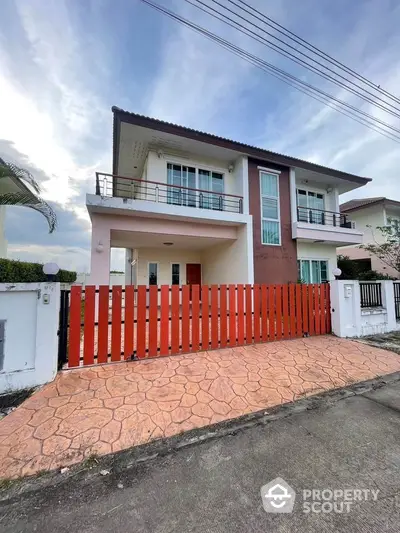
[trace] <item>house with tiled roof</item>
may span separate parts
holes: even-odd
[[[97,173],[94,194],[87,194],[86,203],[92,224],[91,284],[109,284],[110,248],[115,247],[126,249],[125,283],[137,285],[276,283],[281,284],[297,281],[300,276],[305,282],[318,283],[333,279],[337,263],[336,247],[346,245],[356,245],[362,243],[362,232],[353,225],[349,215],[339,213],[339,195],[366,185],[369,179],[196,130],[129,112],[113,107],[113,161],[111,173]]]
[[[384,242],[384,236],[377,228],[392,225],[398,232],[400,229],[400,202],[383,197],[373,197],[369,198],[354,199],[340,205],[340,211],[344,216],[348,216],[353,222],[356,228],[363,233],[363,240],[362,244],[371,244]],[[358,264],[363,270],[372,270],[398,278],[398,273],[393,269],[384,263],[376,256],[357,246],[347,246],[338,248],[338,254],[347,256]]]

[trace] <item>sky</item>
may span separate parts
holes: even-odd
[[[90,268],[90,222],[85,205],[85,193],[94,193],[96,171],[111,172],[112,124],[112,106],[194,128],[374,179],[369,185],[340,197],[344,201],[357,197],[384,196],[400,201],[400,151],[398,145],[275,79],[199,35],[156,12],[137,0],[0,0],[0,156],[29,170],[41,185],[43,198],[51,203],[58,216],[58,230],[48,235],[46,221],[39,213],[20,207],[7,207],[6,232],[9,258],[41,262],[56,261],[60,267],[88,272]],[[394,0],[304,0],[297,2],[286,0],[247,0],[278,22],[400,98],[400,3]],[[341,90],[198,10],[183,0],[157,0],[163,5],[227,38],[245,49],[357,106],[361,103]],[[111,268],[123,268],[123,250],[113,250]],[[389,122],[390,117],[366,104],[361,108]]]

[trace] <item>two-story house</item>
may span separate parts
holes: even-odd
[[[88,194],[86,201],[92,223],[91,284],[109,284],[111,246],[127,249],[126,284],[180,284],[273,283],[295,282],[300,278],[307,282],[322,282],[334,278],[333,271],[336,266],[336,246],[362,243],[362,234],[345,215],[339,214],[339,195],[365,185],[369,179],[342,172],[224,138],[113,108],[113,174],[97,174],[95,194]]]
[[[351,220],[355,222],[356,226],[363,234],[363,239],[362,244],[367,244],[384,243],[385,237],[378,228],[392,225],[398,232],[400,229],[400,202],[388,199],[384,197],[372,197],[374,198],[355,199],[340,205],[340,212],[345,216],[351,217]],[[364,270],[374,270],[380,273],[389,275],[393,277],[399,277],[399,273],[383,262],[376,256],[363,249],[358,246],[346,246],[337,250],[338,254],[346,256],[357,262],[358,266]]]

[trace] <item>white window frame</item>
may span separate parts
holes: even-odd
[[[159,281],[160,269],[160,262],[158,261],[148,261],[147,264],[147,281],[146,286],[150,286],[149,282],[150,270],[150,264],[156,264],[157,266],[157,282],[156,286],[157,286],[161,283]]]
[[[182,286],[182,271],[183,273],[182,267],[182,263],[181,263],[178,261],[171,261],[170,264],[170,281],[171,281],[170,285],[172,286],[172,266],[176,264],[177,265],[179,265],[179,282],[178,286]]]
[[[298,208],[304,206],[299,206],[298,199],[298,192],[299,190],[303,190],[307,192],[307,204],[308,202],[308,194],[309,192],[322,195],[323,199],[324,207],[323,211],[324,213],[329,212],[326,208],[326,191],[306,186],[304,187],[300,185],[296,185],[296,216],[297,218]],[[308,206],[304,209],[314,209]],[[309,212],[307,212],[307,217],[309,220]],[[311,222],[306,222],[309,223]],[[320,225],[322,224],[317,224]]]
[[[261,244],[265,246],[282,246],[281,229],[281,221],[280,198],[280,182],[279,184],[280,173],[279,171],[275,171],[263,169],[259,169],[259,180],[260,202],[260,215],[261,237]],[[274,222],[278,222],[278,227],[279,243],[263,243],[263,220]],[[272,196],[266,195],[262,193],[262,174],[268,174],[276,176],[277,180],[277,198]],[[272,199],[277,200],[278,216],[278,220],[274,219],[268,218],[263,217],[263,203],[262,201],[263,197]]]
[[[314,261],[322,262],[322,261],[327,263],[327,280],[323,282],[321,280],[321,283],[328,283],[330,280],[330,262],[329,258],[323,258],[317,257],[319,258],[313,257],[299,257],[298,256],[297,261],[306,261],[310,262],[310,272],[311,276],[312,274],[311,262]],[[312,281],[309,283],[314,284],[319,282]],[[300,267],[300,275],[301,273],[301,265]]]
[[[225,194],[225,185],[226,181],[225,178],[227,170],[225,169],[211,166],[204,164],[193,162],[186,160],[172,159],[168,159],[165,164],[166,182],[168,187],[168,164],[173,165],[177,165],[182,166],[191,167],[195,169],[195,173],[196,185],[195,189],[200,189],[199,184],[199,170],[202,170],[210,172],[214,172],[222,175],[223,189],[223,193],[220,194]],[[206,191],[211,193],[214,191]],[[217,192],[213,194],[218,194]]]

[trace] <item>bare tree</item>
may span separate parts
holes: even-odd
[[[395,270],[400,274],[400,227],[398,224],[394,225],[395,224],[376,228],[383,237],[383,242],[378,242],[375,237],[373,230],[372,232],[375,243],[361,245],[361,248],[376,256],[384,263]]]

